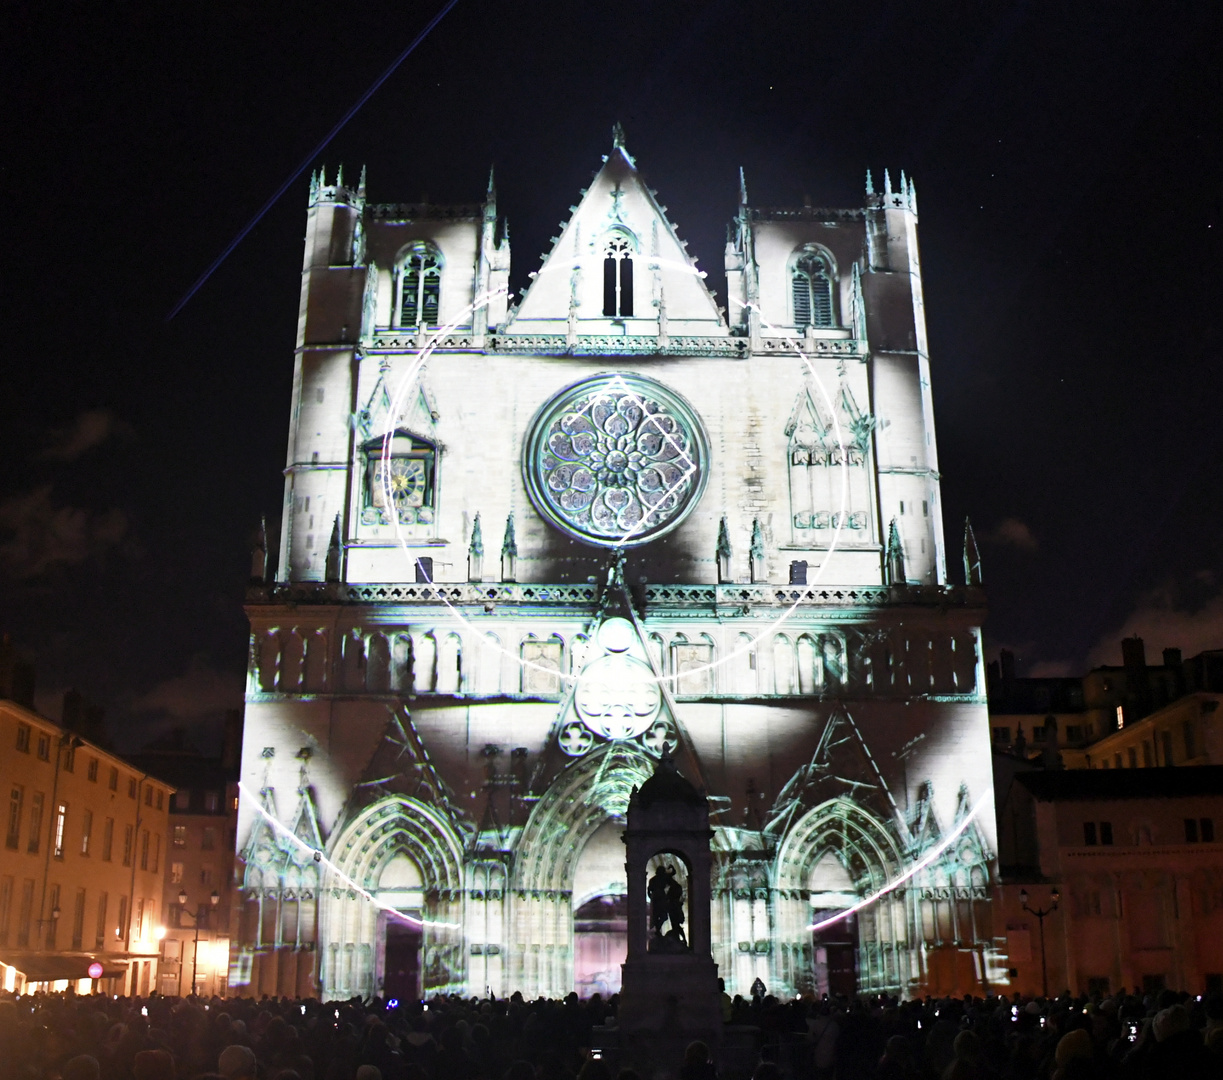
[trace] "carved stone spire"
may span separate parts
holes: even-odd
[[[750,578],[752,583],[762,583],[766,580],[765,547],[762,528],[758,519],[753,519],[750,547]]]
[[[625,149],[625,133],[621,124],[617,121],[613,127],[613,149]]]
[[[875,194],[871,170],[868,168],[866,172],[866,194],[871,196]]]
[[[887,576],[889,585],[906,585],[906,575],[903,548],[896,519],[892,518],[890,525],[887,547]]]
[[[516,562],[518,554],[513,513],[508,514],[501,552],[501,573],[502,581],[509,582],[516,582]]]
[[[739,198],[740,206],[746,207],[748,202],[744,169],[740,165],[739,172]]]
[[[733,580],[731,564],[732,554],[732,549],[727,520],[724,515],[720,520],[716,549],[719,583],[731,583]]]
[[[473,524],[468,556],[468,581],[473,582],[482,582],[484,547],[480,514],[477,512]]]
[[[333,529],[327,551],[325,565],[325,581],[330,582],[340,582],[341,558],[342,551],[341,547],[340,518],[338,513],[334,519]]]
[[[965,523],[963,557],[966,584],[972,586],[979,586],[983,584],[981,560],[979,551],[969,519],[966,516]]]

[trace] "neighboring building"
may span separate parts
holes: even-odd
[[[126,761],[13,701],[0,700],[0,788],[7,802],[4,845],[0,849],[0,971],[5,989],[31,992],[37,989],[90,988],[88,969],[96,961],[104,969],[98,988],[115,993],[145,993],[156,988],[158,933],[164,913],[162,879],[170,786],[138,770]]]
[[[360,183],[314,177],[310,190],[278,573],[265,581],[265,551],[256,550],[238,840],[243,908],[231,985],[254,994],[568,993],[615,989],[625,948],[623,821],[630,790],[651,774],[664,746],[714,803],[714,956],[731,991],[745,994],[758,976],[774,991],[974,992],[1007,970],[989,901],[996,874],[989,732],[979,634],[984,614],[979,559],[966,529],[965,585],[948,582],[913,185],[902,176],[847,209],[753,207],[742,188],[725,252],[729,311],[721,309],[619,135],[522,298],[506,306],[510,251],[491,183],[483,205],[372,204]],[[815,932],[818,917],[885,889],[927,856],[924,868],[854,916]]]
[[[1124,722],[1121,728],[1075,753],[1065,755],[1065,764],[1071,768],[1119,769],[1195,765],[1223,765],[1223,718],[1220,709],[1223,693],[1194,692],[1132,722]]]
[[[1152,993],[1166,987],[1198,994],[1223,991],[1223,766],[1128,770],[1033,770],[1016,772],[998,814],[1000,860],[1006,884],[1001,891],[1000,928],[1005,927],[1011,969],[1008,989],[1035,994],[1042,992],[1041,920],[1021,906],[1020,891],[1027,891],[1029,909],[1050,911],[1054,889],[1061,894],[1056,908],[1043,921],[1048,991],[1108,992],[1124,987]]]
[[[230,944],[235,914],[234,853],[238,805],[238,769],[241,741],[241,714],[234,710],[226,719],[220,756],[205,756],[187,742],[180,728],[132,757],[137,764],[174,784],[177,790],[171,800],[164,872],[166,912],[158,989],[167,996],[183,996],[193,991],[206,995],[227,993]]]

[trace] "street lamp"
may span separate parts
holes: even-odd
[[[1058,908],[1060,893],[1056,887],[1051,891],[1051,904],[1049,908],[1045,909],[1040,908],[1034,909],[1028,906],[1028,894],[1026,889],[1021,889],[1020,896],[1022,909],[1038,918],[1040,930],[1040,944],[1042,971],[1042,996],[1048,998],[1048,990],[1045,939],[1043,924],[1045,918]]]
[[[198,955],[198,937],[200,925],[201,911],[197,910],[192,916],[194,929],[193,947],[192,992],[195,993]],[[178,897],[180,908],[179,914],[180,918],[185,914],[190,914],[185,910],[188,902],[188,896],[185,890],[180,890]],[[214,910],[219,903],[220,897],[218,891],[214,890],[210,896],[210,905]],[[181,973],[180,975],[180,994],[181,992]]]

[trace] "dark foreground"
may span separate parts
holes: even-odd
[[[265,1000],[78,997],[68,994],[14,998],[0,993],[0,1076],[26,1080],[186,1080],[556,1080],[712,1080],[720,1074],[703,1044],[694,1044],[684,1061],[661,1061],[641,1073],[623,1070],[601,1048],[601,1028],[615,1025],[616,998],[548,1000],[434,998],[422,1004]],[[1164,991],[1159,997],[1060,998],[1043,1002],[1001,998],[900,1002],[885,998],[854,1001],[724,1001],[724,1014],[741,1042],[747,1036],[757,1064],[737,1074],[761,1080],[995,1080],[1223,1080],[1223,997],[1197,999]]]

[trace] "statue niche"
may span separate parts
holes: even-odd
[[[670,854],[660,854],[651,859],[647,869],[648,874],[647,895],[650,905],[650,923],[652,932],[647,947],[650,952],[690,952],[685,928],[686,916],[686,886],[689,875],[682,860]]]

